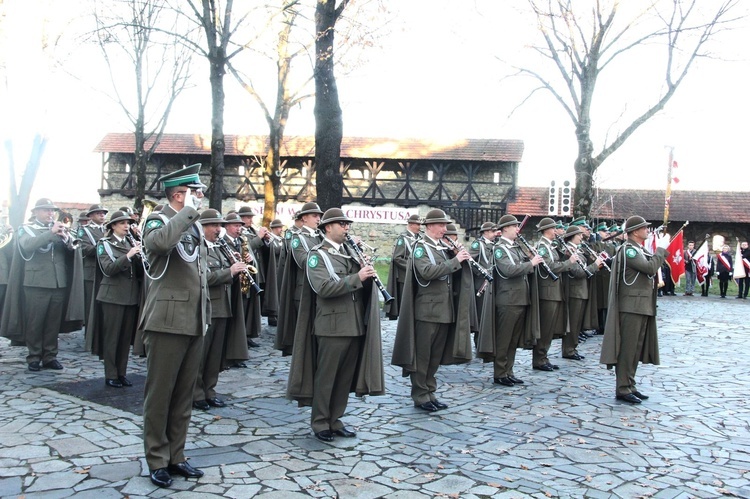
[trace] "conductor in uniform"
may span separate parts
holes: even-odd
[[[647,238],[649,223],[639,216],[632,216],[626,222],[624,227],[628,240],[617,250],[612,267],[609,297],[610,308],[608,313],[601,353],[600,362],[610,367],[614,366],[616,374],[616,399],[633,404],[639,404],[648,397],[638,390],[635,380],[636,371],[639,362],[659,365],[659,358],[656,319],[656,288],[654,284],[654,278],[667,257],[666,249],[669,244],[669,236],[657,237],[657,250],[654,256],[642,247]]]
[[[193,204],[191,186],[201,186],[199,175],[200,164],[196,164],[161,177],[168,203],[160,212],[149,216],[145,225],[143,243],[150,266],[151,275],[161,277],[151,280],[141,319],[147,358],[147,369],[143,409],[145,453],[152,483],[160,487],[168,487],[172,484],[171,474],[178,474],[187,477],[200,477],[204,473],[189,464],[183,454],[192,409],[193,391],[201,361],[204,337],[210,321],[210,306],[207,283],[207,249],[199,219],[199,214]]]

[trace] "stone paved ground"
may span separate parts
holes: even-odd
[[[661,366],[640,366],[639,388],[652,397],[640,407],[614,401],[614,374],[597,363],[601,337],[594,337],[580,347],[586,361],[556,360],[562,368],[553,374],[530,370],[530,353],[519,351],[516,374],[528,382],[522,387],[507,388],[491,384],[491,367],[476,360],[468,365],[444,367],[439,372],[440,396],[451,408],[435,414],[419,412],[410,404],[408,383],[394,367],[386,366],[388,396],[351,399],[345,422],[359,432],[356,439],[338,439],[331,445],[317,441],[308,430],[309,410],[300,409],[283,398],[288,362],[271,349],[271,332],[265,332],[261,348],[252,350],[248,369],[231,370],[222,375],[218,389],[230,403],[226,408],[194,413],[186,450],[191,462],[207,472],[199,481],[177,478],[169,491],[151,485],[143,457],[139,408],[125,410],[82,400],[51,388],[67,382],[103,381],[102,364],[83,352],[80,332],[64,336],[60,347],[64,372],[27,373],[23,350],[0,339],[0,497],[180,497],[280,498],[311,497],[413,498],[426,497],[623,497],[698,498],[724,496],[750,497],[750,364],[743,358],[750,338],[748,324],[750,302],[735,299],[669,297],[660,299]],[[389,360],[396,323],[384,322],[384,357]],[[143,359],[132,359],[132,374],[144,373]]]

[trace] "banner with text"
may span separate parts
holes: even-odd
[[[417,208],[381,207],[375,207],[355,205],[344,205],[342,209],[345,215],[352,219],[356,223],[405,224],[410,216],[418,213]],[[302,208],[303,203],[284,203],[277,205],[276,213],[275,217],[281,219],[286,225],[290,225],[295,213]],[[238,209],[242,206],[249,206],[257,216],[262,216],[264,209],[263,203],[257,202],[251,202],[249,203],[237,203],[234,209]]]

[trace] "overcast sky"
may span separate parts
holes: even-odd
[[[502,79],[510,70],[498,60],[522,57],[535,32],[533,24],[524,22],[501,1],[412,0],[388,2],[393,20],[385,28],[390,34],[351,75],[338,77],[346,136],[438,138],[443,139],[479,138],[522,139],[526,145],[519,175],[519,184],[545,186],[552,180],[573,179],[572,166],[577,150],[571,122],[551,96],[540,94],[509,116],[528,91],[529,81]],[[744,144],[748,140],[750,105],[746,87],[750,70],[748,21],[743,21],[741,29],[727,35],[720,47],[724,60],[701,60],[664,111],[643,127],[599,170],[598,183],[604,187],[665,189],[668,147],[672,145],[678,164],[676,189],[747,190],[750,179]],[[13,137],[18,151],[35,130],[47,132],[49,142],[33,198],[44,196],[59,201],[97,202],[100,183],[100,156],[90,152],[107,132],[127,132],[119,111],[90,88],[104,68],[95,52],[72,55],[67,69],[81,75],[82,82],[67,78],[50,79],[44,75],[45,61],[37,59],[34,50],[40,31],[38,13],[72,4],[47,0],[12,0],[5,3],[19,22],[5,23],[4,46],[9,84],[0,101],[4,115],[3,137]],[[201,60],[196,63],[196,86],[179,99],[167,130],[176,133],[210,133],[210,92]],[[637,72],[647,62],[620,69],[601,81],[600,102],[613,105],[614,112],[633,111],[654,99],[639,89],[651,84]],[[231,76],[226,76],[227,106],[225,134],[266,133],[265,123],[256,105],[239,89]],[[291,113],[287,134],[313,134],[312,100]],[[0,175],[7,179],[7,160],[2,158]],[[612,124],[601,122],[592,124],[604,130]],[[72,161],[82,166],[73,172]],[[20,151],[17,161],[26,163]],[[7,51],[9,39],[15,50]]]

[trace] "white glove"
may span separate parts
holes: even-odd
[[[666,235],[664,235],[657,237],[657,239],[656,244],[657,248],[661,248],[666,249],[669,245],[670,241],[670,237]]]

